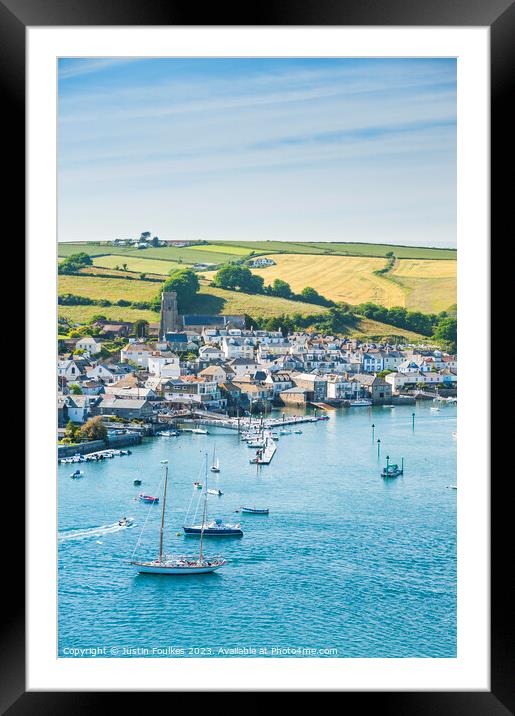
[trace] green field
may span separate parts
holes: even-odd
[[[130,256],[111,255],[93,258],[93,266],[98,267],[113,269],[117,266],[121,267],[122,264],[126,264],[129,271],[134,272],[167,276],[172,270],[180,269],[183,265],[175,261],[145,258],[136,257]]]
[[[75,253],[84,252],[92,256],[113,256],[154,259],[169,261],[181,261],[186,264],[209,263],[220,264],[235,260],[239,260],[246,254],[241,252],[241,247],[235,247],[235,251],[231,251],[230,246],[223,250],[219,245],[210,250],[210,246],[202,245],[184,248],[168,247],[153,247],[146,249],[139,249],[132,247],[116,246],[103,242],[77,242],[75,243],[58,243],[58,258],[65,258]]]
[[[200,291],[188,312],[211,315],[222,314],[246,314],[256,317],[271,317],[279,315],[298,313],[304,315],[323,313],[326,309],[319,306],[268,296],[252,295],[211,287],[205,279],[201,281]],[[159,283],[99,276],[59,275],[59,294],[70,293],[95,299],[104,298],[116,302],[121,298],[131,301],[147,301],[154,297],[159,290]],[[107,319],[134,321],[143,319],[151,323],[159,323],[159,313],[148,310],[114,306],[105,307],[97,305],[83,306],[72,306],[58,305],[58,316],[67,318],[76,323],[86,323],[95,315],[104,315]],[[403,336],[408,340],[425,340],[422,336],[403,329],[399,329],[368,319],[361,319],[355,327],[349,329],[348,336]]]
[[[392,250],[397,258],[432,259],[445,259],[456,260],[457,252],[453,249],[442,249],[426,247],[410,247],[376,243],[332,242],[289,242],[273,241],[251,242],[213,242],[215,245],[229,249],[234,246],[243,247],[258,254],[271,253],[325,254],[330,255],[383,257]]]
[[[69,293],[93,299],[106,299],[112,301],[123,299],[130,301],[149,301],[156,296],[159,290],[160,284],[155,282],[109,278],[75,275],[58,275],[58,295]]]

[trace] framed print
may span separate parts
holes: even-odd
[[[25,178],[19,161],[11,182],[15,200],[26,181],[27,331],[27,398],[26,561],[8,569],[19,587],[26,569],[26,600],[17,591],[5,630],[4,707],[7,713],[93,711],[101,691],[336,691],[400,713],[508,713],[513,703],[503,603],[507,526],[504,485],[490,478],[489,311],[490,222],[510,205],[501,172],[507,161],[507,105],[514,11],[508,2],[487,8],[389,4],[367,14],[355,3],[274,13],[246,25],[233,20],[191,26],[188,14],[159,4],[39,6],[2,2],[2,72],[14,140],[27,148]]]

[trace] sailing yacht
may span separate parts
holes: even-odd
[[[203,515],[201,524],[192,524],[183,526],[185,536],[202,536],[214,536],[218,537],[227,536],[243,536],[243,532],[239,523],[225,523],[220,519],[208,521],[207,508],[207,504],[208,494],[213,494],[213,491],[208,488],[208,473],[207,466],[208,456],[206,452],[205,461],[205,476],[203,493],[204,501]],[[219,491],[215,491],[214,494],[223,494]]]
[[[214,444],[213,451],[213,459],[211,468],[211,472],[218,473],[220,472],[219,461],[217,457],[216,456],[216,447]]]
[[[203,573],[214,572],[226,564],[226,560],[222,557],[205,557],[203,553],[203,537],[204,529],[202,528],[200,535],[200,546],[198,555],[181,555],[177,556],[164,554],[164,545],[165,517],[168,479],[168,461],[163,461],[165,468],[165,472],[160,532],[159,551],[158,557],[151,560],[138,560],[132,559],[130,563],[134,566],[137,572],[142,573],[173,575],[199,574]],[[204,505],[203,525],[205,524],[206,512],[206,505]],[[138,545],[136,545],[133,556],[136,550]]]

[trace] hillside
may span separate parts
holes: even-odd
[[[298,254],[269,254],[275,265],[252,271],[263,277],[267,286],[277,277],[287,281],[295,292],[300,292],[305,286],[310,286],[326,297],[338,302],[343,301],[355,305],[369,301],[389,308],[399,306],[428,313],[441,311],[456,303],[456,262],[444,259],[435,260],[425,259],[401,259],[395,262],[394,270],[379,276],[376,272],[388,265],[385,259],[366,257],[352,257]]]

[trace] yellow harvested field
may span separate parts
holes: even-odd
[[[413,278],[455,278],[456,274],[457,262],[452,260],[424,260],[402,259],[397,262],[397,265],[392,272],[393,276]]]
[[[335,301],[343,301],[354,305],[369,301],[388,307],[405,305],[405,294],[401,286],[380,276],[376,276],[373,272],[386,266],[385,258],[346,256],[334,256],[295,254],[275,254],[269,257],[275,261],[276,265],[261,269],[252,269],[253,272],[263,277],[266,285],[270,284],[277,278],[285,280],[296,293],[309,285],[325,297]]]
[[[377,276],[373,272],[385,267],[387,262],[384,258],[293,254],[275,254],[270,256],[277,264],[260,270],[253,268],[253,272],[263,277],[266,285],[271,284],[276,277],[287,281],[296,293],[309,285],[324,296],[335,301],[344,301],[354,305],[370,301],[386,307],[400,306],[429,313],[441,311],[456,303],[456,261],[446,260],[401,259],[397,261],[392,272]]]
[[[404,289],[406,297],[404,306],[410,310],[417,310],[428,313],[437,313],[447,309],[457,301],[457,262],[450,260],[421,260],[401,259],[391,273],[391,280],[396,282]]]

